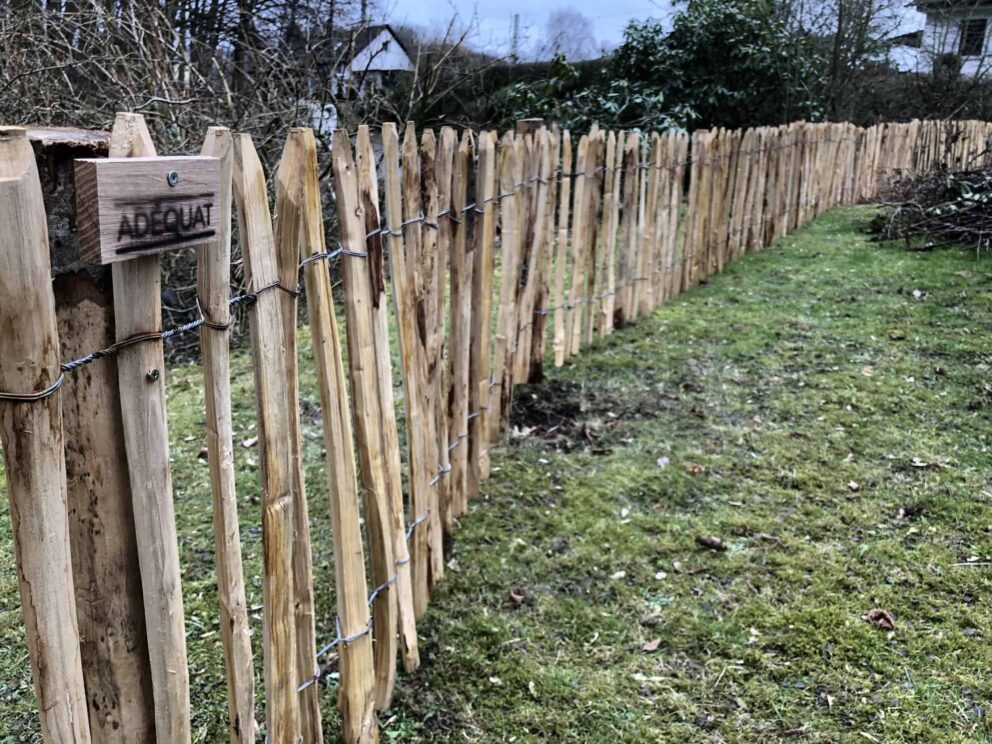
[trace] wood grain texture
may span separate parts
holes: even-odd
[[[320,395],[327,462],[326,468],[334,549],[337,610],[342,636],[355,638],[340,645],[340,679],[338,702],[343,724],[342,738],[347,742],[374,742],[378,740],[378,728],[375,713],[375,678],[371,635],[367,631],[370,619],[367,597],[368,590],[362,541],[352,421],[328,265],[323,261],[313,261],[304,268],[314,356]],[[303,255],[312,256],[326,251],[316,158],[308,154],[305,188]],[[307,136],[307,150],[315,152],[315,142]],[[334,136],[347,142],[347,133],[339,132]]]
[[[429,566],[428,529],[429,489],[428,444],[417,434],[411,411],[417,408],[423,394],[422,387],[425,376],[424,360],[419,351],[415,286],[411,279],[412,270],[408,265],[408,254],[405,244],[407,236],[414,240],[416,235],[403,229],[404,213],[403,190],[400,160],[399,139],[395,124],[386,123],[382,130],[384,155],[383,164],[385,179],[386,224],[389,230],[394,306],[399,338],[407,414],[407,436],[411,522],[418,522],[412,531],[410,541],[411,568],[415,615],[419,620],[426,611],[429,598]]]
[[[118,353],[119,392],[135,522],[155,709],[157,739],[180,744],[191,740],[187,657],[177,535],[174,509],[165,400],[165,363],[161,339],[126,347]],[[161,330],[160,260],[157,255],[139,257],[112,265],[117,340]],[[153,157],[156,151],[141,115],[118,113],[110,139],[111,157]]]
[[[372,281],[371,289],[377,387],[381,412],[382,447],[384,462],[390,538],[392,542],[394,583],[390,591],[395,596],[400,648],[405,671],[411,672],[418,668],[420,663],[413,595],[409,548],[407,542],[397,421],[394,397],[385,258],[386,243],[380,234],[366,240],[367,263]],[[375,153],[369,128],[360,126],[356,147],[356,155],[359,183],[359,197],[364,211],[366,235],[381,228],[380,202],[375,162]],[[377,667],[387,656],[395,666],[395,648],[387,653],[384,648],[376,648]]]
[[[572,148],[570,132],[566,129],[562,135],[562,154],[560,176],[557,236],[555,259],[555,273],[551,299],[554,316],[554,329],[552,343],[555,367],[563,366],[566,355],[566,317],[567,313],[564,296],[567,267],[570,256],[569,244],[571,197],[573,177],[572,172]]]
[[[452,531],[450,460],[448,447],[449,437],[449,427],[447,403],[449,382],[445,351],[448,347],[447,306],[446,302],[448,283],[451,245],[454,221],[438,216],[449,211],[451,204],[451,192],[454,155],[458,144],[455,129],[442,126],[434,162],[434,181],[437,191],[437,241],[434,282],[436,346],[434,353],[431,384],[435,403],[434,417],[437,443],[439,479],[437,485],[438,497],[442,529],[449,535]]]
[[[516,300],[519,281],[520,251],[520,238],[519,211],[520,193],[516,186],[519,170],[516,144],[512,132],[507,132],[501,140],[499,173],[502,277],[494,348],[493,371],[494,388],[489,399],[499,406],[499,431],[505,430],[508,425],[513,383],[511,362],[516,332]]]
[[[260,475],[262,496],[264,669],[267,736],[270,744],[296,744],[300,734],[298,686],[300,682],[297,663],[293,558],[294,511],[291,419],[287,410],[287,382],[281,305],[276,290],[260,293],[249,311],[256,397],[257,423],[261,461]],[[235,134],[234,139],[235,164],[233,179],[246,277],[250,292],[277,282],[279,274],[264,174],[249,134]]]
[[[495,240],[495,223],[496,209],[492,199],[495,193],[496,157],[493,133],[483,132],[479,134],[478,151],[478,165],[475,187],[475,246],[472,285],[468,404],[469,412],[479,412],[468,423],[468,461],[467,488],[469,498],[478,495],[483,472],[483,458],[488,462],[487,428],[489,412],[492,314],[493,249]]]
[[[44,741],[88,744],[90,735],[73,586],[60,395],[56,394],[34,402],[0,401],[0,435],[6,467],[7,488],[25,632]],[[53,292],[51,288],[47,222],[39,176],[31,147],[24,129],[0,127],[0,218],[5,226],[0,235],[0,345],[0,391],[30,393],[46,389],[60,378],[60,349]]]
[[[385,280],[382,271],[382,248],[380,236],[364,237],[378,228],[378,217],[374,214],[375,226],[371,228],[359,184],[364,182],[366,194],[373,177],[367,155],[370,143],[367,128],[363,127],[364,137],[357,149],[364,153],[355,164],[347,137],[334,137],[335,191],[342,245],[366,253],[368,257],[342,255],[341,269],[343,280],[349,368],[356,430],[360,481],[364,497],[365,515],[373,585],[380,588],[372,609],[375,671],[376,707],[381,710],[389,707],[395,683],[397,647],[397,604],[392,584],[395,565],[393,528],[381,422],[387,416],[394,417],[394,410],[383,410],[380,389],[377,337],[374,308],[384,300]]]
[[[453,516],[458,517],[467,513],[468,495],[468,413],[472,304],[471,292],[475,245],[469,238],[466,213],[469,166],[473,145],[471,133],[466,131],[462,135],[454,161],[451,209],[459,221],[455,224],[451,254],[450,293],[451,301],[449,358],[450,388],[448,406],[451,468],[452,506]]]
[[[412,292],[417,321],[412,328],[415,332],[412,341],[418,379],[417,385],[418,397],[408,401],[408,434],[422,439],[422,457],[415,461],[411,460],[411,485],[426,484],[424,493],[416,499],[423,505],[423,510],[411,515],[411,521],[415,522],[425,515],[428,549],[428,583],[429,591],[443,579],[444,566],[443,549],[443,536],[435,477],[438,447],[432,408],[433,390],[429,384],[430,310],[430,285],[424,272],[432,259],[426,252],[434,243],[424,235],[431,230],[422,221],[424,215],[422,197],[421,162],[416,131],[412,122],[407,122],[402,147],[403,204],[405,265],[407,273],[407,287]]]
[[[213,522],[218,593],[227,685],[231,744],[247,744],[256,740],[257,726],[254,716],[254,670],[245,589],[235,482],[231,393],[229,333],[224,327],[231,321],[229,301],[230,286],[233,154],[233,140],[229,129],[211,126],[202,147],[203,154],[219,158],[221,174],[217,202],[217,235],[215,240],[203,246],[198,254],[198,296],[201,309],[214,327],[201,326],[200,339],[204,373],[207,452],[213,502]]]
[[[282,321],[286,379],[286,410],[289,418],[293,498],[293,567],[297,677],[301,682],[316,674],[316,640],[312,553],[308,501],[305,484],[299,394],[298,363],[298,303],[295,291],[298,286],[306,165],[305,132],[299,128],[290,128],[275,178],[275,214],[273,227],[280,286],[291,290],[278,292]],[[317,684],[300,690],[299,699],[301,735],[306,742],[322,743],[321,717]]]

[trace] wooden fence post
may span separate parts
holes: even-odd
[[[401,464],[395,408],[389,328],[389,306],[386,282],[385,256],[373,144],[368,126],[361,126],[358,131],[356,154],[359,183],[359,197],[365,217],[365,236],[377,231],[381,233],[366,239],[367,267],[374,281],[372,310],[379,403],[381,412],[382,448],[385,461],[385,480],[393,555],[399,635],[404,668],[409,672],[415,670],[420,664],[414,607],[409,548],[407,544],[405,514],[403,503]],[[377,648],[377,664],[384,664],[387,652]],[[395,664],[395,649],[387,657]],[[386,579],[376,579],[377,585]]]
[[[262,523],[264,548],[263,597],[265,636],[265,685],[267,737],[271,744],[295,744],[300,736],[298,676],[296,649],[293,564],[293,484],[290,419],[287,409],[285,356],[282,352],[282,312],[279,299],[274,292],[262,289],[278,284],[278,268],[264,175],[249,134],[236,134],[234,182],[246,279],[250,291],[259,293],[250,310],[259,443],[261,455]]]
[[[289,420],[292,488],[294,611],[297,677],[301,682],[315,673],[316,655],[316,638],[309,512],[304,479],[300,415],[298,369],[297,294],[299,275],[302,202],[306,172],[306,162],[301,129],[291,128],[276,174],[274,237],[280,287],[279,298],[282,321],[282,332],[285,373],[286,410]],[[322,743],[321,718],[316,684],[300,691],[299,702],[301,735],[306,742]]]
[[[430,332],[425,315],[428,303],[426,278],[421,270],[424,256],[421,162],[416,131],[412,122],[407,122],[402,146],[403,230],[407,283],[418,318],[424,317],[424,325],[419,322],[412,325],[413,335],[411,339],[416,366],[418,397],[408,401],[408,433],[421,440],[423,449],[421,457],[410,461],[411,473],[418,471],[417,477],[411,476],[411,484],[422,484],[424,491],[420,499],[424,507],[420,512],[412,517],[414,521],[424,516],[428,548],[428,599],[436,583],[443,579],[443,533],[434,475],[437,470],[437,446],[436,428],[431,412],[432,389],[429,384],[428,336]]]
[[[488,475],[488,446],[491,357],[493,250],[495,239],[495,218],[496,154],[494,138],[491,132],[480,132],[478,147],[479,152],[476,182],[476,203],[474,211],[477,216],[475,234],[476,245],[472,278],[472,316],[470,340],[469,381],[469,409],[475,416],[468,422],[469,496],[478,495],[480,480]]]
[[[341,241],[346,249],[367,255],[343,255],[341,266],[344,288],[346,335],[354,417],[357,433],[359,476],[365,503],[365,514],[373,582],[378,590],[372,610],[377,709],[388,708],[395,682],[397,607],[395,594],[390,589],[395,566],[381,422],[384,417],[394,415],[394,411],[384,411],[381,406],[380,385],[392,382],[380,380],[373,312],[377,304],[385,298],[385,276],[381,271],[382,246],[377,221],[373,224],[359,190],[370,192],[372,177],[368,156],[368,130],[364,128],[363,140],[356,148],[359,154],[356,166],[347,137],[335,135],[333,150],[335,177],[334,183]],[[359,182],[367,184],[362,190]]]
[[[623,130],[616,131],[612,166],[611,171],[612,175],[608,234],[609,244],[606,250],[606,272],[602,310],[604,318],[603,334],[608,335],[613,334],[615,319],[615,309],[617,302],[617,254],[618,232],[620,223],[621,189],[625,140],[625,134]],[[610,137],[614,136],[612,131]]]
[[[599,243],[600,222],[597,218],[602,200],[602,190],[604,182],[604,170],[602,166],[605,156],[605,131],[597,129],[590,142],[590,156],[587,163],[587,197],[589,201],[587,216],[585,259],[586,281],[584,287],[584,296],[585,302],[582,308],[582,326],[577,351],[583,347],[591,345],[594,339],[594,328],[597,314],[596,305],[602,302],[598,289],[601,282],[600,265],[602,261]]]
[[[54,296],[51,286],[47,222],[39,176],[31,146],[23,129],[4,127],[0,129],[0,214],[5,228],[0,232],[0,324],[5,330],[0,337],[0,392],[32,394],[51,389],[51,394],[23,401],[0,400],[0,427],[25,632],[44,741],[86,744],[91,741],[73,588],[60,394],[55,392],[62,380]]]
[[[205,386],[205,408],[208,460],[213,501],[213,522],[222,643],[224,647],[231,743],[248,744],[257,740],[257,727],[254,716],[254,672],[245,591],[235,481],[230,376],[230,355],[228,329],[232,321],[229,305],[231,250],[233,142],[229,129],[211,126],[202,148],[201,155],[217,157],[221,160],[221,190],[217,202],[219,229],[215,240],[198,250],[198,302],[207,322],[199,329]]]
[[[623,184],[621,214],[621,237],[616,296],[615,324],[622,326],[632,319],[633,288],[637,270],[635,262],[637,235],[637,215],[639,174],[638,167],[639,135],[635,132],[627,134],[624,140],[622,163]]]
[[[327,464],[328,491],[334,546],[337,611],[340,635],[336,641],[340,656],[340,679],[338,703],[342,718],[343,739],[348,742],[376,742],[378,733],[374,709],[375,685],[367,583],[362,543],[351,416],[328,265],[322,260],[310,260],[304,270],[314,355],[321,406]],[[304,139],[307,151],[307,177],[304,187],[303,254],[310,258],[326,254],[316,159],[316,147],[311,132]],[[361,242],[348,246],[350,250],[361,252]],[[334,136],[347,142],[347,134],[339,131]]]
[[[117,357],[112,356],[94,361],[65,379],[61,393],[73,578],[91,736],[97,744],[155,740],[155,714],[129,474],[118,393]],[[78,234],[68,229],[57,236],[59,247],[52,254],[56,311],[63,358],[74,359],[114,343],[114,302],[109,268],[79,265]],[[55,139],[44,129],[33,137],[46,166],[39,170],[50,216],[75,214],[73,158],[107,154],[107,137],[73,130]]]
[[[569,225],[572,176],[572,148],[570,132],[565,130],[562,136],[562,155],[560,176],[559,199],[554,283],[551,298],[551,302],[554,312],[554,324],[553,347],[555,368],[563,366],[566,354],[566,312],[564,292],[569,252]]]
[[[439,354],[443,332],[438,314],[439,294],[437,288],[437,276],[439,195],[436,179],[437,140],[433,131],[427,128],[421,135],[419,153],[419,171],[409,180],[417,186],[416,200],[410,200],[413,207],[418,199],[420,203],[419,215],[423,220],[419,256],[415,256],[414,273],[415,289],[418,305],[422,310],[423,324],[418,324],[418,339],[424,359],[423,368],[423,430],[426,434],[431,511],[429,516],[430,584],[432,588],[444,577],[444,535],[451,531],[444,523],[441,506],[441,481],[444,476],[441,466],[441,440],[438,434],[437,411],[441,401],[437,386],[438,365],[442,359]],[[411,146],[405,155],[411,162],[411,168],[416,166],[417,147]],[[415,137],[415,130],[411,127],[411,137]]]
[[[585,284],[585,247],[588,221],[587,216],[589,204],[588,192],[589,186],[587,175],[590,156],[590,135],[583,135],[579,141],[576,154],[572,218],[572,232],[570,248],[571,262],[570,283],[565,320],[565,348],[566,358],[578,354],[581,335],[582,309],[582,290]]]
[[[533,207],[530,213],[528,236],[529,244],[526,254],[526,279],[520,296],[517,333],[514,360],[514,379],[517,383],[530,381],[534,320],[539,288],[544,279],[543,267],[547,237],[547,223],[553,213],[553,205],[549,203],[550,185],[552,173],[550,133],[543,127],[534,134],[534,157],[536,173],[528,179],[528,186],[533,192]]]
[[[118,352],[119,395],[132,493],[152,679],[157,739],[180,744],[191,740],[188,673],[182,594],[169,453],[169,443],[165,404],[163,343],[160,338],[129,346]],[[112,265],[117,341],[161,329],[160,256],[151,254]],[[110,153],[112,157],[156,156],[155,149],[142,116],[135,114],[118,114],[111,134]]]
[[[513,133],[507,132],[501,140],[499,174],[501,238],[501,266],[502,276],[493,365],[493,391],[490,398],[498,407],[499,413],[494,435],[508,426],[513,384],[511,363],[516,331],[516,294],[519,277],[521,235],[519,217],[519,198],[515,187],[518,157]]]
[[[555,216],[558,183],[555,177],[560,150],[560,137],[557,127],[547,135],[550,151],[546,181],[548,185],[546,195],[547,205],[542,227],[543,234],[541,254],[538,265],[539,277],[533,319],[528,380],[532,382],[542,381],[546,345],[546,334],[549,311],[548,304],[556,227]]]
[[[434,415],[438,463],[438,473],[437,490],[442,526],[447,535],[452,531],[451,467],[448,447],[449,439],[448,410],[448,368],[445,358],[445,349],[447,345],[447,314],[446,300],[451,243],[454,223],[451,219],[441,219],[439,215],[449,213],[451,202],[452,172],[457,141],[455,130],[450,127],[442,127],[434,164],[434,180],[437,191],[437,212],[431,216],[437,225],[437,250],[433,291],[436,302],[434,308],[434,323],[437,333],[437,342],[433,355],[430,385],[435,405]]]
[[[467,209],[468,166],[471,158],[472,138],[467,130],[462,136],[454,161],[451,212],[456,220],[451,256],[450,390],[449,403],[449,435],[451,439],[451,476],[453,516],[463,516],[467,510],[467,484],[468,456],[467,437],[471,318],[471,292],[475,245],[468,239]]]
[[[382,126],[386,196],[386,227],[389,235],[395,315],[399,332],[406,405],[411,527],[411,542],[412,579],[415,614],[418,620],[426,610],[429,599],[429,567],[430,561],[428,535],[430,473],[436,465],[428,464],[429,446],[413,419],[419,414],[418,405],[425,393],[422,389],[426,375],[426,363],[419,351],[418,332],[416,327],[417,307],[414,284],[406,250],[401,185],[399,142],[395,124],[387,123]],[[338,136],[347,137],[343,130]]]

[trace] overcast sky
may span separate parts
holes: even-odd
[[[521,38],[521,57],[528,58],[532,50],[548,38],[548,15],[556,10],[569,9],[581,13],[591,21],[596,40],[602,47],[613,48],[622,40],[623,29],[631,19],[655,18],[667,21],[671,15],[671,0],[598,0],[576,0],[569,2],[562,0],[479,0],[475,2],[444,0],[384,0],[381,10],[386,22],[408,25],[434,33],[443,28],[452,17],[457,15],[460,22],[472,30],[471,47],[502,55],[509,54],[514,14],[520,14]]]

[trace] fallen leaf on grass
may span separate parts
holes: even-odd
[[[724,551],[727,549],[725,544],[721,538],[711,535],[700,535],[695,538],[695,543],[701,547],[716,551]]]
[[[666,468],[670,463],[670,458],[666,456],[657,459],[657,465],[661,468]]]
[[[872,608],[863,618],[884,630],[894,630],[894,620],[891,614],[886,610],[879,608]]]
[[[702,474],[705,470],[705,466],[697,463],[690,463],[686,469],[689,474],[695,475]]]
[[[514,588],[509,592],[509,597],[513,603],[519,606],[523,604],[526,600],[526,596],[522,588]]]
[[[258,437],[254,436],[243,440],[241,444],[243,448],[250,448],[256,445],[258,441]]]
[[[900,330],[893,330],[889,332],[888,336],[890,340],[898,341],[899,340],[905,340],[906,336],[904,332]]]
[[[660,638],[656,638],[646,643],[641,647],[644,652],[651,653],[655,651],[659,648],[661,640]]]
[[[847,484],[850,491],[855,492],[860,491],[861,485],[857,482],[852,480]]]

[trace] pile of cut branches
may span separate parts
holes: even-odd
[[[871,230],[879,240],[903,240],[909,249],[928,250],[951,245],[971,247],[977,250],[988,250],[992,245],[992,168],[987,168],[954,173],[941,169],[919,177],[904,179],[890,184],[885,194],[884,207],[872,223]]]

